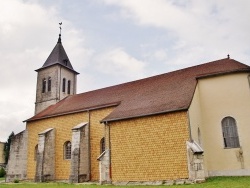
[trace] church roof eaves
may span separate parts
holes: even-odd
[[[119,102],[114,102],[116,103],[111,103],[105,104],[98,106],[94,106],[86,108],[73,111],[64,112],[64,113],[53,114],[46,116],[40,115],[43,113],[48,110],[52,109],[55,105],[52,105],[47,108],[43,111],[37,114],[36,116],[39,116],[35,118],[35,116],[26,120],[22,121],[24,122],[28,122],[44,119],[56,117],[60,116],[73,114],[82,112],[91,111],[95,110],[100,109],[111,107],[117,106],[121,103]]]
[[[73,69],[70,68],[58,62],[56,62],[52,64],[47,66],[44,66],[40,68],[35,70],[37,72],[43,69],[57,65],[59,65],[65,68],[70,70],[76,74],[81,74],[79,73]]]
[[[199,75],[196,76],[196,79],[200,79],[219,76],[235,73],[240,73],[249,72],[249,68],[244,68],[246,69],[234,70],[231,71],[217,72],[209,74]]]
[[[127,117],[110,119],[104,118],[104,119],[100,121],[100,123],[111,122],[122,120],[126,120],[135,118],[148,117],[146,116],[158,115],[163,114],[177,112],[186,111],[189,109],[187,108],[181,108],[179,109],[175,109],[167,111],[164,111],[152,113],[146,114],[135,116]]]

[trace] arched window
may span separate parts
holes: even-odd
[[[42,85],[42,93],[45,93],[46,89],[46,79],[44,77]]]
[[[70,141],[66,141],[64,144],[64,159],[71,159],[71,142]]]
[[[66,80],[67,79],[63,78],[62,91],[63,92],[65,92],[66,86]]]
[[[105,150],[105,138],[103,137],[100,141],[100,153],[102,154]]]
[[[36,162],[38,155],[38,145],[35,146],[34,155],[34,159]]]
[[[51,77],[49,77],[48,80],[48,92],[51,91]]]
[[[222,130],[223,134],[224,146],[226,148],[236,148],[240,147],[238,133],[235,119],[231,117],[225,117],[222,121]]]
[[[71,81],[69,79],[68,81],[68,86],[67,93],[70,94]]]

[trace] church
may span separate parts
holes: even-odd
[[[188,181],[204,181],[206,177],[217,176],[245,176],[250,175],[250,139],[249,135],[250,127],[250,67],[229,57],[222,59],[142,79],[78,94],[76,92],[77,82],[78,73],[74,68],[62,44],[61,35],[59,35],[58,41],[42,67],[37,69],[37,83],[35,109],[35,115],[26,120],[26,129],[14,137],[12,141],[6,180],[9,182],[15,179],[39,182],[54,181],[64,181],[74,183],[92,181],[103,183],[127,182]]]

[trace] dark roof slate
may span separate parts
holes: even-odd
[[[60,115],[110,106],[116,106],[112,112],[108,116],[103,119],[103,121],[112,121],[131,118],[176,111],[187,110],[190,106],[197,82],[197,79],[204,77],[239,72],[250,72],[250,67],[232,59],[227,58],[183,69],[155,76],[122,84],[87,92],[70,96],[64,99],[56,104],[49,107],[26,121],[29,121],[56,116]]]
[[[47,67],[58,64],[76,73],[76,74],[80,74],[79,73],[75,71],[70,61],[62,44],[61,40],[61,36],[59,35],[58,41],[56,45],[50,54],[45,62],[42,67],[36,70],[37,71],[38,71]]]

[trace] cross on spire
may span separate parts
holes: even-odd
[[[60,36],[61,34],[62,27],[61,29],[62,22],[59,23],[60,27],[59,25],[60,31]]]
[[[60,33],[59,34],[58,43],[61,43],[61,33],[62,27],[61,29],[62,22],[60,22],[59,25]]]

